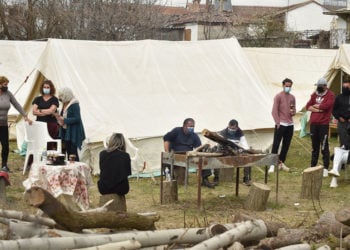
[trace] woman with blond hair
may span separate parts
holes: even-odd
[[[21,105],[18,102],[12,93],[8,90],[8,86],[9,82],[8,78],[4,76],[0,76],[0,140],[2,148],[1,152],[2,164],[2,170],[8,172],[10,171],[7,163],[8,159],[9,151],[9,137],[8,116],[8,112],[12,104],[15,108],[24,118],[24,120],[30,124],[32,124],[32,122],[28,117]]]
[[[123,134],[119,133],[114,133],[109,139],[107,143],[107,148],[100,152],[99,164],[100,166],[100,178],[98,182],[98,187],[99,191],[102,195],[107,194],[116,194],[120,196],[123,196],[129,192],[129,187],[128,176],[131,175],[131,160],[129,155],[126,151],[126,145],[125,140]]]

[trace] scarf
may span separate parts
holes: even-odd
[[[66,107],[64,107],[63,111],[63,115],[62,115],[65,120],[67,117],[67,113],[68,109],[72,104],[79,103],[79,102],[74,96],[69,102]],[[63,126],[64,130],[65,128],[66,130],[67,126],[65,123]]]

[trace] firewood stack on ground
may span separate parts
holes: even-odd
[[[243,214],[234,215],[230,224],[213,224],[208,227],[198,228],[187,228],[160,230],[119,231],[107,233],[95,232],[91,230],[80,230],[80,233],[62,229],[61,221],[56,221],[51,218],[25,214],[21,212],[0,210],[0,223],[8,225],[8,239],[0,241],[0,249],[99,249],[141,249],[145,248],[160,249],[265,249],[280,249],[287,250],[296,249],[307,250],[316,249],[320,250],[333,249],[341,244],[347,250],[350,246],[350,240],[348,236],[350,232],[349,221],[349,208],[343,208],[335,214],[330,212],[324,213],[314,227],[308,229],[290,228],[281,223],[266,221]],[[92,220],[96,213],[83,212],[87,220]],[[116,221],[115,227],[121,225]],[[99,219],[95,221],[97,227]],[[41,207],[47,212],[47,208]],[[345,224],[341,224],[339,219]],[[127,220],[132,218],[123,218]]]

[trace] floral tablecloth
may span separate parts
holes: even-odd
[[[89,208],[89,200],[88,189],[93,183],[92,178],[90,172],[90,168],[84,163],[80,162],[76,162],[72,163],[68,162],[67,165],[46,165],[44,162],[40,163],[32,164],[30,172],[28,178],[22,183],[27,190],[34,186],[38,186],[48,191],[55,197],[57,197],[62,194],[71,195],[74,201],[78,204],[81,209],[85,210]]]

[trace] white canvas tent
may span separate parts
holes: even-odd
[[[35,78],[35,73],[33,70],[38,60],[46,45],[46,42],[22,41],[16,41],[0,40],[0,75],[6,76],[10,81],[9,88],[21,105],[24,103],[31,89],[32,89]],[[8,115],[16,115],[19,113],[12,106]]]
[[[83,158],[94,168],[94,172],[98,174],[98,153],[102,148],[102,141],[113,132],[121,132],[138,146],[141,160],[137,164],[139,168],[145,160],[149,172],[158,169],[160,164],[160,153],[163,149],[162,136],[173,127],[180,126],[185,118],[192,117],[196,120],[196,133],[205,128],[215,131],[225,128],[229,120],[233,118],[237,119],[243,129],[250,131],[253,139],[249,141],[254,147],[266,149],[272,142],[271,130],[273,123],[271,116],[272,99],[252,67],[245,54],[235,38],[230,39],[190,42],[175,42],[150,40],[123,42],[105,42],[50,39],[36,67],[40,74],[26,104],[29,110],[32,99],[38,94],[38,87],[44,77],[53,81],[57,88],[69,85],[79,100],[87,139]],[[270,129],[269,134],[263,133],[262,129]]]
[[[329,66],[334,58],[337,50],[313,49],[278,48],[243,48],[262,82],[264,82],[271,98],[281,91],[282,91],[282,80],[287,77],[293,80],[292,94],[294,94],[296,98],[296,107],[298,111],[302,110],[305,106],[315,88],[314,84],[316,83],[319,78],[323,77]]]
[[[331,90],[335,92],[336,93],[340,93],[341,90],[342,80],[345,76],[349,77],[350,73],[350,45],[348,44],[342,44],[338,50],[325,75],[325,78],[329,81]]]
[[[0,40],[0,75],[6,76],[10,82],[9,87],[10,91],[14,94],[19,103],[23,105],[33,87],[36,76],[34,68],[38,60],[46,45],[46,42],[24,41],[16,41]],[[11,107],[9,111],[9,118],[10,125],[14,123],[19,113],[15,108]],[[10,126],[10,138],[15,138],[16,134],[12,126]]]

